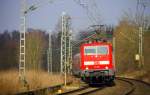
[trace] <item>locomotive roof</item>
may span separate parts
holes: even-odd
[[[84,43],[80,46],[85,46],[98,45],[113,45],[111,43],[107,42],[93,42],[89,43]]]

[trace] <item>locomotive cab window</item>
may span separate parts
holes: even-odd
[[[107,55],[108,54],[108,50],[107,46],[97,46],[97,54],[103,55]]]
[[[87,55],[107,55],[108,53],[108,47],[106,46],[88,46],[84,47],[84,54]]]
[[[92,46],[88,46],[84,48],[84,54],[87,55],[95,55],[96,53],[96,47]]]

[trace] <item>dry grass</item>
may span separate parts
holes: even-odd
[[[59,74],[49,74],[45,72],[38,72],[32,71],[28,71],[26,74],[27,81],[29,85],[29,90],[31,90],[39,88],[47,87],[63,83],[64,79],[63,81],[63,76]],[[10,94],[14,93],[21,92],[21,86],[19,82],[18,73],[17,71],[13,70],[14,71],[10,71],[0,72],[0,95]]]
[[[63,81],[61,77],[61,75],[57,74],[53,74],[53,75],[45,73],[46,72],[39,72],[29,71],[27,74],[27,81],[29,85],[30,83],[29,88],[29,89],[33,89],[46,87],[59,84],[62,83],[63,83]]]
[[[19,91],[20,85],[18,83],[19,79],[18,81],[18,73],[13,71],[14,72],[7,71],[5,72],[0,72],[0,95],[2,95],[14,93]]]

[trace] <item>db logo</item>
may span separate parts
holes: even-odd
[[[99,65],[99,62],[97,61],[95,61],[95,65]]]

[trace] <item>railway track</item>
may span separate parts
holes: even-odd
[[[127,78],[119,77],[116,78],[119,80],[124,81],[130,84],[130,89],[125,92],[124,95],[150,95],[150,84],[146,82],[140,80]]]
[[[59,94],[57,95],[84,95],[92,93],[97,91],[101,89],[102,89],[102,87],[100,88],[95,87],[91,87],[88,85],[86,86],[85,86],[81,88],[74,90],[66,92]]]
[[[111,87],[112,86],[107,86],[107,85],[95,87],[88,86],[88,85],[79,89],[74,90],[67,92],[65,92],[57,95],[150,95],[150,84],[142,81],[140,80],[133,79],[120,77],[116,77],[116,85]]]
[[[120,77],[116,77],[115,84],[117,85],[111,86],[104,85],[96,86],[90,86],[81,82],[82,84],[80,88],[73,90],[65,92],[64,92],[56,95],[150,95],[150,84],[142,81],[141,80],[126,78]],[[54,87],[50,87],[46,88],[38,89],[30,91],[18,93],[14,95],[48,95],[48,93],[57,91],[57,90],[62,88],[63,87],[63,83],[62,85],[58,85]]]
[[[125,95],[129,95],[133,93],[135,89],[134,83],[128,80],[128,78],[125,78],[117,77],[117,80],[119,80],[127,82],[130,86],[130,88],[125,91],[124,94]]]

